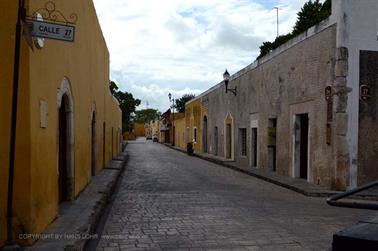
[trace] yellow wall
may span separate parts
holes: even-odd
[[[174,123],[175,131],[175,146],[178,146],[178,141],[181,145],[183,140],[178,136],[182,135],[183,127],[185,127],[185,114],[183,113],[175,113],[174,116],[171,112],[170,116],[169,137],[169,143],[172,144],[173,142],[173,125]]]
[[[134,132],[136,137],[145,137],[145,127],[144,123],[135,123],[134,126]]]
[[[91,128],[92,110],[96,115],[96,168],[97,174],[120,150],[121,111],[115,99],[109,93],[109,54],[97,19],[92,0],[55,0],[56,8],[67,16],[75,12],[79,17],[76,29],[75,43],[68,43],[50,40],[45,40],[45,46],[41,49],[35,49],[33,53],[27,46],[25,39],[22,39],[21,70],[17,135],[14,211],[15,232],[40,233],[58,214],[58,176],[57,172],[58,154],[58,93],[64,79],[68,80],[73,100],[74,134],[74,196],[78,195],[91,180]],[[11,89],[13,69],[14,31],[16,19],[17,1],[9,0],[3,0],[0,4],[0,20],[2,24],[0,31],[0,49],[2,53],[0,64],[0,215],[0,247],[3,243],[5,236],[5,216],[10,127]],[[40,128],[40,100],[47,102],[47,128]],[[27,1],[27,14],[44,6],[45,1],[41,0]]]
[[[175,115],[175,119],[174,123],[175,129],[175,146],[184,149],[186,149],[186,145],[187,143],[185,139],[185,115],[186,114],[182,113],[181,114],[176,120],[176,113]]]
[[[18,1],[0,1],[0,19],[2,23],[0,31],[0,49],[1,53],[0,62],[0,246],[3,244],[6,237],[6,215],[8,176],[9,150],[10,137],[11,109],[13,74],[15,30]],[[26,59],[20,67],[20,74],[18,102],[18,120],[16,145],[16,149],[14,189],[14,198],[13,203],[18,206],[14,212],[15,217],[14,224],[23,227],[27,227],[30,220],[30,189],[24,189],[30,185],[30,130],[26,128],[30,127],[30,115],[28,112],[30,99],[29,94],[29,80],[28,67],[29,63]],[[28,58],[29,51],[23,42],[21,52],[23,59]]]
[[[202,151],[201,150],[202,131],[201,130],[201,99],[199,98],[195,98],[188,103],[186,104],[185,109],[185,136],[187,141],[189,142],[193,142],[194,136],[194,128],[197,128],[197,139],[194,143],[194,150],[198,152]]]

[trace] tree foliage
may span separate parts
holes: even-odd
[[[319,0],[311,1],[307,2],[306,2],[297,15],[297,20],[292,32],[294,35],[298,35],[303,32],[307,30],[309,28],[319,23],[323,20],[327,18],[331,13],[331,2],[332,1],[328,0],[322,4]]]
[[[136,99],[135,99],[131,93],[126,92],[122,92],[118,87],[115,82],[111,81],[110,80],[109,88],[112,94],[118,101],[120,105],[120,109],[122,110],[122,127],[123,131],[130,131],[130,122],[133,117],[136,107],[140,105],[141,101],[142,100]]]
[[[285,35],[278,36],[274,42],[263,42],[262,46],[260,46],[260,54],[256,59],[260,59],[271,51],[277,48],[291,39],[305,31],[311,27],[319,23],[331,15],[331,0],[326,0],[323,4],[318,0],[310,1],[306,2],[299,12],[297,14],[297,20],[292,32]]]
[[[146,109],[140,110],[135,112],[135,122],[142,123],[147,123],[158,118],[160,116],[160,112],[159,111],[155,109],[149,108],[150,109]]]
[[[176,108],[178,112],[183,113],[185,112],[185,103],[193,99],[194,97],[195,99],[195,95],[193,94],[185,94],[180,98],[175,100],[175,108]]]
[[[273,50],[277,48],[288,41],[294,37],[295,36],[291,33],[284,35],[282,35],[277,37],[274,42],[263,42],[262,46],[260,46],[260,55],[256,58],[259,59],[269,53]]]

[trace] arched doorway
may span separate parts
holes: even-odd
[[[59,196],[59,203],[63,202],[68,200],[68,193],[67,188],[68,178],[67,180],[68,172],[68,129],[67,106],[68,106],[67,95],[63,95],[61,105],[59,109],[59,166],[58,170]]]
[[[233,159],[234,144],[233,131],[233,119],[231,115],[232,114],[228,114],[225,120],[225,142],[225,157],[228,159]]]
[[[204,116],[203,121],[203,134],[202,132],[203,138],[203,152],[206,153],[207,153],[207,147],[208,149],[207,142],[207,129],[208,125],[207,127],[208,121],[207,116]]]
[[[96,164],[97,160],[96,155],[97,150],[96,143],[96,115],[94,111],[92,112],[91,129],[91,174],[92,176],[96,175]]]
[[[73,108],[73,102],[71,93],[70,89],[70,85],[68,79],[64,79],[61,86],[58,90],[57,102],[58,108],[58,121],[57,125],[58,129],[58,166],[57,170],[58,182],[58,202],[59,204],[65,201],[69,201],[74,199],[74,149]]]

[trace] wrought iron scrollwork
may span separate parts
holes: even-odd
[[[32,19],[36,19],[34,18],[39,14],[42,16],[45,21],[50,21],[58,23],[72,24],[76,24],[78,20],[78,18],[77,14],[73,13],[70,14],[68,18],[65,17],[61,11],[57,10],[54,2],[50,1],[48,1],[47,3],[46,1],[44,8],[41,8],[33,12]]]

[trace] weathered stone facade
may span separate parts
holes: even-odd
[[[226,94],[222,86],[208,94],[209,104],[208,126],[209,130],[210,153],[214,153],[214,149],[218,148],[218,155],[225,157],[226,118],[231,119],[232,137],[234,149],[232,159],[241,167],[248,168],[252,165],[251,160],[252,123],[257,123],[257,139],[258,149],[257,156],[259,168],[268,168],[268,149],[267,134],[269,119],[277,119],[276,140],[276,170],[279,174],[292,176],[294,172],[292,154],[293,115],[308,113],[310,124],[309,145],[310,149],[309,170],[309,181],[326,185],[330,185],[329,172],[329,164],[332,160],[332,152],[325,140],[327,119],[326,113],[327,106],[323,93],[326,86],[332,84],[334,79],[335,45],[335,27],[331,26],[318,34],[299,43],[292,48],[267,61],[260,64],[255,68],[237,75],[230,82],[231,88],[237,87],[237,96]],[[247,156],[241,156],[242,147],[239,129],[247,128]],[[216,140],[213,131],[216,126],[218,130],[218,146],[214,145]]]
[[[378,28],[375,12],[378,8],[378,2],[370,0],[355,1],[349,0],[334,0],[331,18],[311,28],[261,59],[248,66],[231,76],[229,88],[237,88],[237,96],[225,91],[224,82],[220,83],[199,96],[191,103],[201,101],[202,106],[201,120],[202,125],[206,120],[206,132],[202,132],[203,147],[201,151],[234,162],[241,168],[264,168],[282,175],[305,179],[312,183],[324,185],[330,188],[344,190],[378,178],[377,159],[378,131],[377,124],[377,79],[376,54],[363,50],[378,51],[376,32]],[[364,83],[370,87],[372,97],[367,101],[360,101],[360,86]]]

